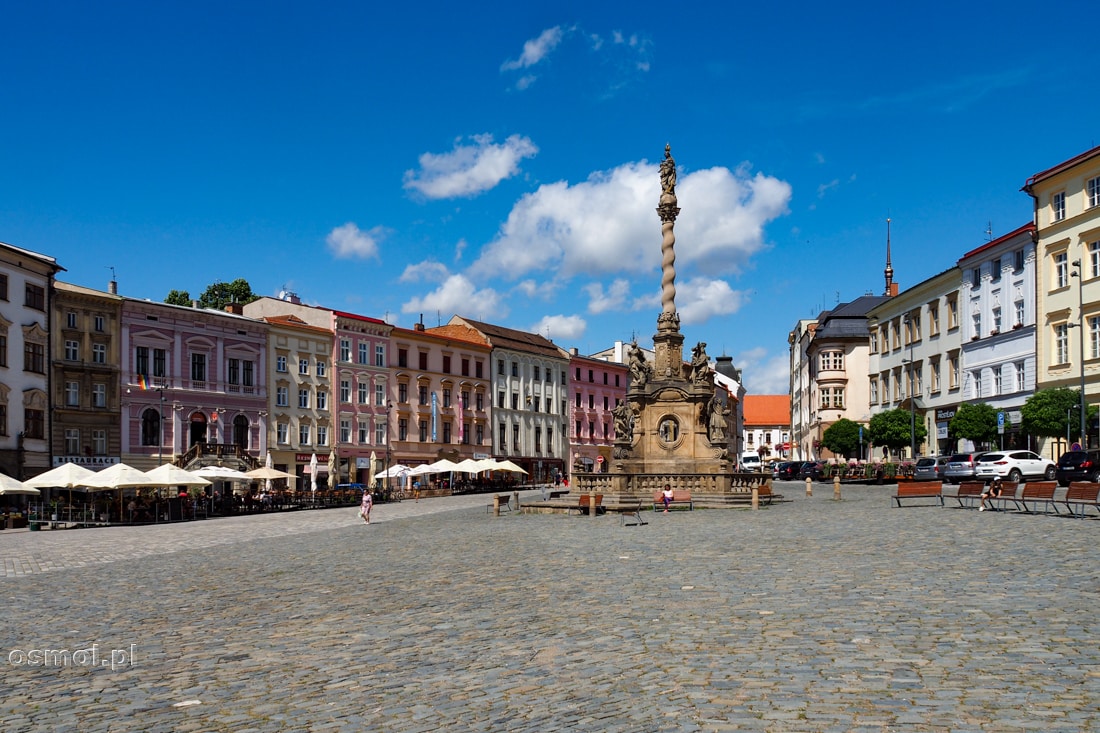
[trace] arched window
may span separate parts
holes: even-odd
[[[233,443],[245,449],[248,449],[249,425],[248,418],[243,415],[238,415],[234,418],[233,425]]]
[[[141,446],[155,446],[160,445],[160,416],[157,410],[150,408],[142,412],[141,425]]]

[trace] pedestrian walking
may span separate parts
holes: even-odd
[[[363,491],[360,515],[363,520],[366,524],[370,524],[370,514],[373,504],[373,499],[369,488],[365,487]]]

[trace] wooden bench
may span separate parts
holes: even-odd
[[[985,483],[978,481],[967,481],[960,484],[956,495],[960,508],[977,508],[981,495],[985,489]]]
[[[561,490],[552,490],[548,491],[548,496],[549,500],[554,500],[565,496],[570,493],[568,489],[563,489]]]
[[[590,513],[590,499],[591,495],[587,493],[580,493],[578,499],[578,504],[567,508],[567,513],[576,509],[581,515],[586,515]],[[602,506],[603,494],[594,494],[594,500],[595,512],[597,515],[605,513],[606,509]]]
[[[1028,502],[1032,502],[1036,507],[1041,504],[1052,508],[1055,513],[1059,513],[1053,497],[1057,488],[1057,483],[1053,481],[1026,482],[1021,492],[1016,498],[1017,505],[1023,512],[1036,513],[1035,508],[1029,509]]]
[[[1074,516],[1085,517],[1090,506],[1100,511],[1100,483],[1088,482],[1071,482],[1068,488],[1065,500],[1061,502],[1066,506],[1070,515]],[[1076,511],[1074,507],[1080,507],[1080,512]]]
[[[936,499],[941,507],[944,505],[942,490],[942,482],[921,482],[917,483],[899,483],[896,494],[892,497],[900,508],[902,499],[931,498]]]
[[[670,510],[675,507],[686,507],[689,511],[693,510],[693,503],[690,490],[673,489],[673,497],[668,506]],[[663,511],[665,507],[662,491],[655,491],[653,494],[653,511]]]
[[[511,511],[511,500],[512,496],[509,494],[499,494],[494,498],[499,501],[500,512]],[[495,501],[487,506],[487,513],[492,513],[497,502]]]
[[[771,484],[763,484],[756,487],[758,499],[759,503],[763,505],[770,505],[775,495],[773,494]]]

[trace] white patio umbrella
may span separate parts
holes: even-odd
[[[429,464],[421,464],[409,469],[406,473],[410,476],[418,476],[433,473],[435,472]]]
[[[24,482],[24,486],[35,488],[72,488],[85,486],[86,481],[97,473],[72,462],[67,462]]]
[[[146,473],[149,477],[155,479],[158,486],[209,486],[212,482],[198,475],[180,468],[173,464],[164,464]]]
[[[505,460],[497,465],[494,470],[498,470],[510,472],[516,472],[524,474],[529,473],[509,460]]]
[[[0,474],[0,495],[39,495],[40,493],[38,489],[31,487],[27,487],[24,483],[17,480],[4,474]]]
[[[215,465],[210,465],[189,472],[201,477],[214,480],[227,481],[241,481],[245,482],[249,481],[252,477],[245,473],[237,470]]]
[[[474,474],[487,470],[480,465],[480,461],[473,460],[468,458],[456,464],[453,470],[456,472],[460,472]]]
[[[312,455],[310,463],[311,485],[311,492],[315,493],[317,489],[317,475],[318,461],[315,451]]]
[[[278,470],[268,466],[259,468],[248,471],[244,475],[249,478],[269,481],[275,479],[279,479],[283,478],[290,479],[298,478],[293,474]]]
[[[108,489],[118,489],[148,486],[159,486],[159,482],[145,473],[124,463],[117,463],[97,473],[84,484],[89,488],[101,490]]]
[[[387,469],[375,475],[376,478],[390,478],[399,477],[408,474],[412,469],[408,466],[401,464],[395,464]]]
[[[454,471],[457,464],[447,459],[442,459],[429,465],[430,471],[432,473],[444,473]]]
[[[498,470],[500,464],[495,459],[489,458],[481,459],[476,462],[480,469],[480,471],[489,471]]]

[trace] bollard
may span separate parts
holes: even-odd
[[[841,501],[841,496],[840,479],[839,475],[835,475],[833,479],[834,489],[834,500]]]
[[[812,480],[809,476],[806,479],[806,497],[812,497],[813,493],[812,486]]]
[[[589,497],[589,513],[592,518],[596,516],[595,491],[590,491],[588,495]]]
[[[520,499],[518,490],[513,492],[513,496],[515,505],[515,509],[516,513],[520,513]]]
[[[758,510],[759,506],[759,491],[758,487],[753,487],[752,489],[751,508],[754,510]]]
[[[493,514],[496,518],[500,516],[500,498],[498,494],[494,494],[493,501]]]

